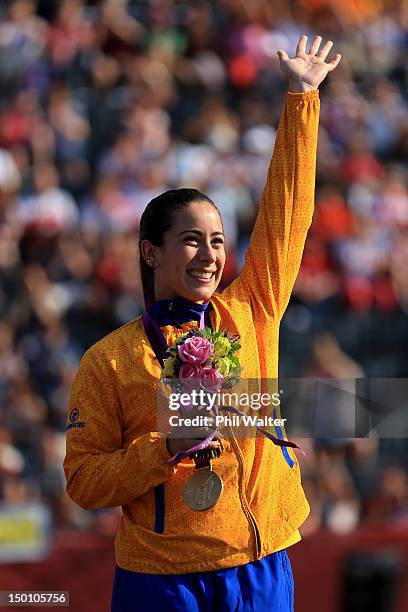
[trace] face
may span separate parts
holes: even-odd
[[[155,279],[155,300],[169,299],[178,296],[200,303],[210,299],[220,282],[225,262],[224,234],[220,217],[216,209],[207,202],[195,201],[178,211],[174,219],[173,225],[164,237],[164,246],[156,247],[148,241],[142,241],[142,252],[147,261],[151,260]]]

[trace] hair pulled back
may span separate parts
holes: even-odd
[[[187,207],[192,201],[201,201],[208,202],[219,212],[218,208],[212,200],[203,193],[196,189],[190,188],[182,188],[169,190],[154,198],[148,203],[140,219],[139,242],[139,254],[141,279],[145,302],[146,309],[155,301],[154,290],[154,270],[148,265],[143,256],[141,250],[141,244],[143,240],[148,240],[155,246],[161,247],[164,243],[164,235],[173,226],[175,214],[180,210]]]

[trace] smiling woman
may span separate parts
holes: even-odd
[[[293,578],[286,549],[300,540],[299,528],[308,515],[309,506],[302,488],[298,461],[278,425],[273,443],[256,436],[238,440],[232,435],[221,444],[212,431],[203,450],[194,438],[176,438],[158,433],[156,390],[167,348],[186,333],[190,334],[181,349],[190,371],[198,365],[223,380],[220,363],[226,350],[237,351],[237,362],[247,379],[277,379],[279,329],[300,265],[305,239],[312,220],[319,109],[318,86],[340,60],[338,53],[330,63],[325,61],[333,43],[321,44],[321,37],[316,37],[307,53],[305,36],[300,38],[294,59],[281,49],[278,53],[281,68],[290,84],[260,207],[243,268],[232,284],[221,292],[216,292],[225,264],[223,225],[217,207],[208,197],[193,188],[168,191],[150,202],[141,218],[139,246],[141,273],[147,312],[101,340],[85,353],[73,384],[68,414],[77,409],[84,427],[68,429],[65,468],[68,495],[83,508],[122,506],[123,516],[115,542],[116,566],[111,612],[133,612],[137,610],[200,612],[205,610],[294,612]],[[198,338],[204,323],[221,336],[219,370],[205,366],[216,345]]]
[[[210,299],[220,282],[225,262],[224,235],[222,221],[216,205],[206,196],[196,189],[179,189],[168,191],[153,199],[147,206],[141,218],[139,242],[142,281],[146,305],[158,300],[171,299],[177,296],[199,303]]]

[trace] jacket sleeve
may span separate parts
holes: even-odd
[[[150,432],[137,437],[125,449],[122,444],[121,407],[112,369],[101,354],[93,347],[86,352],[82,359],[73,383],[68,411],[66,450],[64,462],[64,470],[67,482],[67,494],[80,506],[87,509],[106,508],[126,504],[166,480],[178,469],[165,463],[169,457],[165,438],[157,432]]]
[[[300,266],[305,240],[313,217],[316,156],[319,113],[320,104],[318,90],[304,93],[288,93],[284,110],[280,119],[275,146],[260,204],[259,210],[241,273],[223,293],[224,297],[236,297],[241,300],[249,297],[254,316],[281,318],[285,312]]]

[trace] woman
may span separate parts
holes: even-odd
[[[293,454],[263,438],[225,441],[222,455],[216,459],[217,471],[224,483],[224,491],[213,508],[198,513],[183,502],[183,489],[195,466],[190,459],[170,463],[168,458],[193,446],[197,440],[167,438],[156,431],[155,385],[161,371],[157,352],[140,316],[98,342],[85,353],[74,382],[70,402],[65,469],[68,495],[83,508],[104,508],[122,505],[123,517],[115,544],[117,566],[112,603],[112,611],[154,610],[179,611],[224,610],[293,611],[293,578],[285,548],[300,540],[298,529],[310,511],[301,486],[298,462]],[[151,201],[142,216],[139,242],[142,278],[150,317],[168,344],[198,324],[204,312],[211,327],[240,335],[239,358],[247,378],[277,378],[279,324],[288,303],[298,271],[306,235],[312,219],[319,104],[317,87],[340,60],[338,53],[331,63],[324,62],[333,44],[329,41],[323,47],[318,36],[306,53],[306,36],[301,37],[293,60],[283,51],[278,51],[281,67],[289,82],[289,91],[278,131],[275,149],[245,263],[239,277],[221,293],[216,293],[225,262],[223,226],[216,205],[200,191],[185,189],[167,192]],[[213,438],[209,449],[219,449],[219,439]]]

